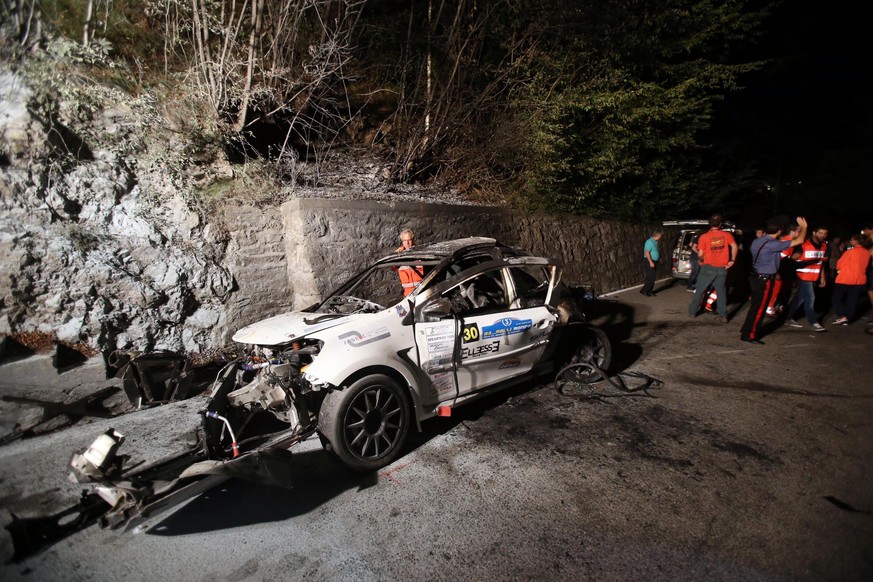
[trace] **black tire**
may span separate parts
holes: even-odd
[[[394,461],[401,452],[409,430],[411,412],[406,391],[390,376],[375,374],[360,379],[347,388],[329,393],[324,399],[319,414],[318,430],[330,445],[329,449],[348,467],[357,471],[374,471]]]
[[[571,357],[570,364],[577,364],[592,362],[601,370],[608,372],[612,359],[612,352],[611,343],[605,332],[594,326],[585,328],[579,335],[579,343]],[[570,370],[566,374],[567,378],[573,381],[581,383],[591,383],[601,379],[600,373],[593,368],[581,366]]]

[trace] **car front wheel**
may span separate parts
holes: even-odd
[[[581,365],[567,373],[567,377],[574,381],[582,383],[591,383],[603,379],[599,371],[584,364],[591,363],[604,372],[608,371],[612,361],[612,347],[608,336],[599,328],[591,326],[585,329],[579,338],[579,342],[569,363]]]
[[[399,456],[408,433],[411,413],[407,393],[393,378],[380,374],[374,374],[360,379],[347,388],[329,393],[323,401],[319,415],[319,431],[329,444],[329,448],[347,466],[356,471],[374,471],[390,463]]]

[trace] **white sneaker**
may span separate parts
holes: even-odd
[[[785,325],[796,328],[802,328],[803,326],[795,320],[791,319],[789,319],[785,321]]]
[[[775,309],[769,306],[766,310],[766,315],[770,317],[774,317],[778,314],[777,313]]]
[[[809,330],[816,332],[822,332],[826,331],[826,329],[818,323],[814,323],[809,326]]]
[[[835,325],[847,325],[848,321],[847,317],[839,317],[832,323]]]

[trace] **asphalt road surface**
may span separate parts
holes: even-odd
[[[374,475],[355,475],[341,468],[312,440],[295,457],[295,489],[289,490],[233,480],[148,523],[146,530],[136,534],[89,527],[16,564],[2,565],[0,580],[212,580],[701,579],[873,579],[873,337],[863,334],[863,322],[817,334],[804,329],[776,328],[762,347],[738,341],[743,307],[728,324],[717,324],[710,315],[691,320],[685,312],[690,295],[677,285],[648,298],[631,291],[591,306],[592,313],[616,341],[617,368],[649,374],[664,384],[629,396],[607,385],[566,387],[564,396],[545,384],[534,383],[427,423],[402,458]],[[155,457],[163,456],[195,425],[202,398],[109,418],[84,418],[71,427],[0,446],[0,505],[6,526],[10,510],[23,517],[54,512],[75,501],[81,487],[65,481],[70,454],[112,426],[129,437],[122,452]],[[1,394],[73,400],[110,383],[85,379],[89,366],[41,381],[39,359],[0,366]],[[24,404],[4,402],[0,420],[36,414]],[[13,550],[5,530],[0,548],[7,559]]]

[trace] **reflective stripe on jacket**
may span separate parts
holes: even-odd
[[[800,280],[816,282],[820,279],[824,259],[827,249],[827,244],[823,243],[817,249],[811,241],[805,241],[800,248],[801,256],[798,260],[797,276]]]
[[[398,269],[398,273],[403,288],[404,296],[408,296],[412,291],[420,285],[423,277],[423,268],[421,267],[414,268],[409,266],[400,266]]]

